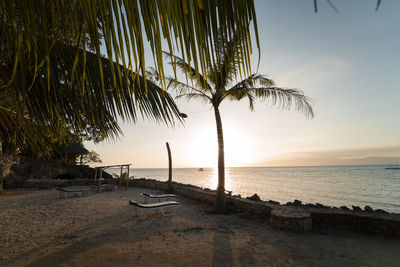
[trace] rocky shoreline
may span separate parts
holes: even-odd
[[[303,204],[302,201],[298,200],[294,200],[293,202],[287,202],[286,204],[282,204],[278,201],[268,200],[267,202],[272,204],[286,206],[292,207],[309,208],[313,208],[334,209],[340,209],[349,211],[354,210],[352,211],[362,212],[373,213],[386,214],[390,214],[391,213],[386,211],[382,209],[374,209],[367,205],[363,209],[358,206],[356,206],[352,205],[352,209],[351,209],[346,206],[337,207],[324,205],[320,203],[309,203]],[[255,201],[262,201],[259,196],[255,193],[254,195],[250,197],[246,197],[246,199],[249,199]],[[391,214],[398,214],[396,213],[392,213]]]
[[[299,231],[307,231],[313,229],[328,229],[356,231],[394,237],[400,237],[400,214],[387,212],[382,210],[374,210],[367,208],[362,209],[354,206],[352,210],[348,208],[329,207],[318,203],[314,204],[303,204],[300,200],[283,204],[272,200],[264,201],[254,196],[246,199],[238,195],[226,195],[227,206],[230,212],[240,213],[247,217],[256,216],[266,218],[267,222],[273,224],[271,215],[272,211],[279,211],[280,216],[285,218],[276,225],[280,229]],[[214,205],[216,196],[214,190],[204,189],[196,186],[172,182],[172,188],[173,192],[179,195],[192,199]],[[135,187],[148,188],[164,191],[168,191],[168,183],[149,179],[142,178],[133,180],[130,185]]]

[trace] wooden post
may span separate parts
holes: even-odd
[[[166,144],[168,155],[169,168],[168,185],[168,189],[169,193],[172,193],[172,160],[170,147],[168,142],[166,142]]]
[[[121,187],[122,179],[122,175],[123,167],[121,164],[120,171],[119,186],[120,189]]]
[[[102,187],[101,189],[102,178],[102,174],[103,168],[100,168],[99,181],[99,192],[101,192],[101,191]]]
[[[94,176],[94,185],[96,185],[97,179],[98,168],[96,168]]]
[[[130,167],[131,166],[127,165],[127,178],[126,185],[126,189],[128,189],[129,185],[129,173]]]

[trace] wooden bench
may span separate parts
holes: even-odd
[[[89,188],[59,188],[61,187],[56,188],[60,193],[60,197],[66,198],[65,197],[70,194],[73,195],[77,195],[82,196],[82,194],[88,194],[91,192],[93,192],[93,189]]]

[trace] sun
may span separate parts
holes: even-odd
[[[227,126],[223,129],[224,133],[225,167],[243,167],[254,163],[254,157],[253,140],[243,132],[232,126]],[[189,164],[194,167],[217,167],[218,149],[216,129],[209,127],[203,127],[194,138],[189,148],[190,154],[187,159]]]
[[[251,165],[254,161],[254,153],[255,151],[252,138],[244,131],[242,131],[235,127],[229,125],[224,129],[225,163],[226,167],[243,167]]]
[[[187,159],[189,165],[195,167],[217,167],[217,155],[218,151],[216,135],[216,130],[210,127],[205,127],[198,131],[196,136],[192,139],[191,143],[188,148],[190,152]]]

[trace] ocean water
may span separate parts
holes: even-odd
[[[385,169],[392,166],[334,166],[324,167],[264,167],[250,168],[246,167],[226,168],[226,189],[243,197],[252,196],[255,192],[264,200],[272,200],[284,203],[297,199],[305,203],[320,203],[325,205],[339,207],[344,205],[349,207],[353,205],[363,207],[368,205],[375,209],[383,209],[390,212],[400,213],[400,170]],[[196,168],[173,168],[173,181],[213,189],[217,188],[217,170],[213,168],[204,168],[204,171],[200,171]],[[137,178],[148,178],[163,181],[168,181],[168,169],[164,168],[154,169],[138,169],[132,168],[129,173]],[[108,172],[119,173],[119,170],[108,170]]]

